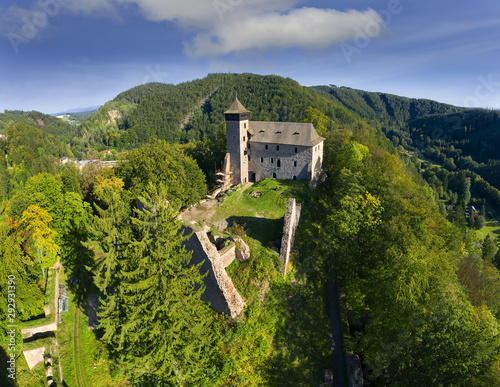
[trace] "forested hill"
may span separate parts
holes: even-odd
[[[73,126],[56,117],[50,115],[35,111],[26,112],[20,111],[5,110],[5,112],[0,114],[0,133],[5,133],[8,127],[14,124],[18,124],[29,125],[55,136],[61,141],[69,144],[76,133],[76,128]]]
[[[382,93],[369,92],[342,87],[328,86],[316,86],[312,88],[334,101],[341,104],[383,131],[394,146],[399,147],[401,151],[405,150],[421,152],[424,156],[443,166],[450,172],[465,170],[472,179],[481,184],[481,192],[490,189],[480,182],[481,178],[500,190],[500,175],[497,171],[500,167],[500,112],[495,110],[461,108],[424,99],[413,99]]]
[[[454,106],[426,99],[415,99],[384,93],[369,92],[346,87],[326,86],[313,86],[312,89],[316,90],[328,96],[330,99],[343,105],[363,118],[376,123],[391,127],[396,126],[404,126],[413,121],[431,115],[441,115],[466,111],[467,109]]]
[[[202,79],[176,85],[153,83],[138,86],[119,94],[116,98],[102,106],[95,114],[83,121],[80,127],[81,137],[84,141],[84,145],[88,145],[103,149],[107,147],[124,148],[133,148],[145,143],[150,137],[154,136],[172,143],[180,142],[186,137],[181,128],[184,118],[198,105],[200,100],[217,90],[223,80],[223,76],[215,74]],[[200,137],[195,135],[193,139],[197,139]]]
[[[154,83],[139,86],[124,92],[103,106],[92,116],[83,122],[80,128],[80,134],[86,144],[100,148],[110,147],[123,148],[133,148],[147,141],[148,137],[155,136],[173,143],[203,140],[217,131],[224,119],[223,112],[229,107],[236,96],[251,112],[252,120],[297,121],[309,105],[313,106],[327,115],[340,121],[353,123],[359,120],[356,114],[351,113],[343,106],[330,100],[314,90],[302,86],[296,81],[276,76],[263,76],[251,74],[210,74],[205,79],[173,85]],[[185,118],[190,118],[186,125]]]

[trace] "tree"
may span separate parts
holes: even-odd
[[[21,223],[25,228],[31,234],[31,238],[36,249],[37,258],[42,270],[43,278],[45,278],[45,267],[51,267],[57,260],[59,247],[55,242],[55,240],[57,233],[49,228],[52,219],[47,210],[31,204],[24,212],[21,219]]]
[[[492,261],[496,254],[498,250],[498,248],[496,245],[495,241],[491,238],[489,234],[485,237],[485,238],[482,244],[482,253],[483,259],[488,261]]]
[[[25,250],[23,246],[26,242],[23,237],[24,231],[17,226],[16,222],[2,221],[0,225],[0,276],[3,280],[0,283],[0,290],[2,294],[7,295],[8,277],[13,276],[15,284],[16,290],[15,302],[16,318],[20,320],[26,320],[43,312],[44,297],[41,289],[37,285],[38,277],[32,263],[27,259]],[[3,321],[7,321],[7,302],[0,303],[0,316]],[[0,328],[0,338],[4,338],[8,329],[7,324],[3,324]]]
[[[476,227],[476,216],[475,218],[472,214],[468,219],[468,224],[471,229],[477,228]]]
[[[116,176],[123,178],[125,189],[130,190],[136,198],[144,193],[150,183],[157,187],[163,184],[167,190],[168,200],[176,207],[186,206],[196,202],[205,196],[206,190],[205,176],[193,159],[185,155],[179,146],[169,144],[161,140],[151,139],[147,144],[130,152],[127,156],[128,161],[121,163],[116,168]]]
[[[2,151],[0,153],[0,202],[8,199],[12,189],[11,184],[11,180],[10,175],[7,168],[7,164]]]
[[[28,180],[23,194],[27,205],[34,205],[43,209],[45,209],[54,221],[54,229],[57,230],[60,224],[63,205],[63,195],[62,184],[55,176],[48,173],[41,173]]]
[[[131,240],[130,218],[131,212],[129,204],[130,200],[128,193],[120,188],[109,185],[105,185],[98,199],[102,206],[95,205],[97,215],[94,219],[93,233],[104,253],[104,257],[96,264],[94,281],[101,293],[100,298],[101,305],[98,314],[100,321],[100,327],[105,331],[101,340],[116,349],[120,349],[119,342],[121,327],[125,318],[125,309],[122,291],[120,284],[123,279],[123,270],[127,262],[127,250]],[[87,242],[85,247],[92,247],[94,242]]]
[[[499,249],[496,254],[493,260],[493,262],[498,269],[500,270],[500,249]]]
[[[475,225],[476,229],[480,230],[481,229],[485,226],[485,218],[483,216],[479,215],[475,218]],[[472,215],[471,216],[472,218]]]
[[[62,217],[62,221],[60,226],[61,234],[61,259],[65,268],[70,274],[70,276],[76,276],[80,281],[77,283],[81,286],[88,275],[88,269],[94,266],[94,252],[87,246],[82,244],[92,238],[90,205],[82,200],[82,196],[74,192],[67,192],[64,196],[64,201]]]
[[[177,214],[167,200],[166,190],[161,188],[157,190],[150,184],[150,193],[141,198],[145,205],[134,220],[137,236],[131,246],[131,256],[133,262],[124,273],[124,295],[129,312],[128,321],[123,327],[124,353],[123,358],[129,369],[141,369],[153,376],[154,380],[165,380],[183,385],[192,383],[200,379],[209,362],[213,344],[212,317],[207,305],[199,298],[205,289],[198,266],[189,265],[191,254],[181,245],[185,237],[180,237],[180,226],[176,218]]]
[[[326,136],[327,132],[327,128],[326,126],[330,120],[325,114],[318,109],[312,107],[308,107],[303,114],[299,122],[312,123],[320,136]]]
[[[80,172],[77,167],[74,163],[68,163],[64,165],[60,174],[60,179],[62,184],[62,188],[64,192],[72,192],[76,193],[81,196],[83,195],[82,186],[83,182],[83,178]]]

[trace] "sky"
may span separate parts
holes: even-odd
[[[417,98],[426,98],[461,106],[500,109],[500,2],[496,0],[479,0],[475,2],[460,0],[323,0],[311,1],[289,0],[0,0],[0,110],[35,110],[50,114],[76,108],[103,104],[129,88],[148,82],[178,83],[200,78],[215,72],[274,74],[291,78],[306,86],[330,84]]]

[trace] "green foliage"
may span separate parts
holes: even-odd
[[[490,204],[500,208],[500,181],[498,151],[500,144],[500,137],[497,129],[500,123],[500,112],[491,110],[460,108],[428,100],[406,98],[382,93],[374,93],[346,88],[320,86],[312,88],[328,96],[332,100],[342,104],[365,119],[371,124],[382,129],[395,147],[422,152],[427,157],[440,164],[450,171],[459,170],[466,170],[472,179],[472,192],[487,199]],[[463,195],[462,200],[468,199]]]
[[[142,195],[151,182],[156,188],[163,184],[167,189],[167,198],[175,206],[187,206],[196,202],[205,196],[206,190],[205,178],[201,170],[193,159],[185,155],[179,146],[171,145],[162,140],[151,139],[149,143],[128,153],[126,157],[127,161],[119,164],[116,168],[116,175],[122,178],[125,184],[125,189],[129,190],[136,196]]]
[[[186,153],[194,159],[207,178],[208,182],[214,185],[216,181],[215,169],[222,170],[223,166],[223,161],[227,152],[226,137],[226,126],[224,122],[215,133],[209,135],[207,140],[197,142],[196,145],[189,143],[185,148]]]
[[[44,209],[35,205],[30,205],[23,213],[21,220],[21,224],[28,234],[31,242],[36,250],[36,257],[38,258],[38,262],[42,269],[43,276],[45,279],[45,269],[53,266],[57,260],[60,248],[56,243],[56,239],[57,233],[50,228],[49,225],[53,219],[47,210]]]
[[[43,172],[54,174],[57,170],[60,157],[66,156],[73,157],[72,152],[67,146],[52,135],[40,129],[30,126],[15,124],[7,128],[8,150],[8,162],[13,168],[13,179],[16,186],[23,185],[30,177]]]
[[[63,203],[63,188],[61,182],[55,176],[48,173],[41,173],[29,179],[26,184],[23,194],[24,199],[27,206],[34,205],[46,210],[53,219],[55,228],[57,230],[62,219]]]
[[[3,280],[0,283],[0,290],[2,294],[7,295],[7,280],[8,276],[14,276],[15,288],[15,311],[16,321],[29,319],[30,317],[39,315],[43,310],[43,294],[38,284],[38,276],[33,264],[24,248],[26,242],[24,234],[20,228],[15,224],[4,222],[0,222],[0,275]],[[7,301],[0,304],[0,317],[3,321],[7,321]],[[0,330],[0,342],[5,340],[8,324],[3,324]]]
[[[0,114],[0,133],[7,132],[8,128],[14,124],[20,124],[26,126],[30,126],[39,129],[56,137],[63,143],[69,143],[76,131],[73,126],[56,117],[35,111],[28,112],[5,110],[3,114]]]
[[[496,244],[492,238],[488,235],[487,235],[482,244],[482,249],[483,259],[484,259],[491,262],[495,255],[498,249],[497,245]]]
[[[62,219],[60,226],[61,234],[61,261],[71,277],[76,276],[79,280],[78,285],[84,285],[89,274],[88,270],[94,266],[94,253],[86,246],[81,242],[86,242],[92,238],[91,227],[91,212],[90,205],[82,200],[81,196],[73,192],[67,192],[64,196],[63,204]]]
[[[12,185],[10,173],[8,172],[6,160],[3,157],[3,155],[0,151],[0,203],[7,200],[9,198],[12,191]]]
[[[371,157],[360,163],[360,157],[337,158],[337,166],[324,165],[330,170],[341,169],[338,174],[331,174],[326,183],[315,194],[316,211],[313,218],[302,217],[301,221],[307,224],[306,234],[298,239],[299,250],[307,253],[303,267],[323,279],[326,273],[342,278],[346,287],[346,305],[348,321],[354,334],[351,339],[352,349],[363,357],[378,383],[393,383],[397,385],[461,385],[464,380],[469,384],[478,380],[498,359],[498,323],[490,312],[499,310],[496,295],[499,289],[498,272],[490,265],[486,268],[475,266],[461,259],[466,253],[461,242],[461,234],[441,216],[432,189],[416,183],[412,176],[397,158],[374,146],[368,135],[358,131],[357,140],[369,146]],[[460,174],[456,181],[458,187],[461,183],[460,199],[464,202],[468,191],[466,175]],[[457,219],[464,220],[462,208],[456,209]],[[459,283],[455,274],[459,267]],[[461,291],[463,285],[467,293]]]
[[[210,362],[210,355],[214,342],[212,317],[208,307],[200,298],[205,289],[198,266],[188,266],[191,256],[181,245],[183,238],[179,238],[179,225],[176,219],[177,215],[167,201],[167,192],[163,189],[157,190],[151,183],[144,198],[140,198],[145,208],[136,211],[137,218],[133,219],[135,236],[129,246],[119,288],[123,295],[123,305],[126,310],[125,318],[120,322],[120,334],[117,341],[111,341],[121,362],[130,373],[131,378],[160,384],[167,382],[171,384],[189,385],[201,379]]]

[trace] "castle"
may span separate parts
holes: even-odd
[[[225,187],[253,182],[268,178],[285,179],[307,179],[314,185],[319,178],[323,157],[323,143],[325,139],[319,135],[311,123],[297,123],[249,121],[249,112],[237,98],[225,113],[227,144],[227,152],[224,164],[223,180],[219,180]]]

